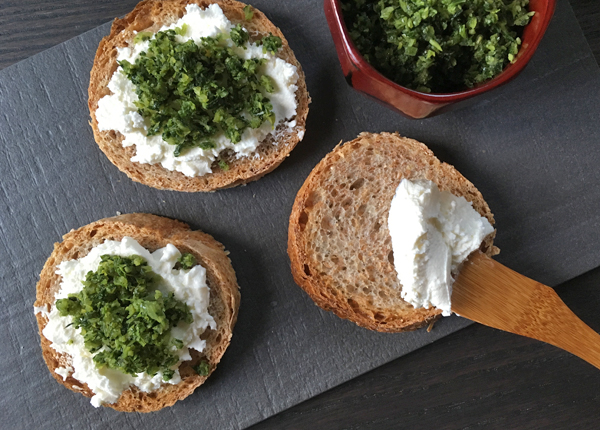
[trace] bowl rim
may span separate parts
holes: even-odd
[[[542,19],[541,25],[533,40],[529,44],[525,52],[517,58],[516,62],[508,65],[499,75],[485,82],[470,89],[449,93],[427,93],[413,90],[396,83],[382,74],[366,61],[353,42],[348,32],[341,8],[341,0],[324,0],[326,13],[329,5],[337,27],[338,27],[343,48],[353,66],[375,80],[407,95],[424,101],[437,104],[441,102],[445,104],[466,99],[483,93],[499,86],[509,81],[521,72],[531,59],[543,37],[555,11],[556,0],[547,0],[547,6],[546,13],[539,19]]]

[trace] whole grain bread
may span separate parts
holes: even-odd
[[[479,191],[452,166],[439,161],[424,144],[395,134],[385,133],[378,134],[362,133],[355,140],[339,145],[315,167],[297,194],[290,218],[288,238],[288,250],[294,279],[322,309],[328,310],[365,328],[385,332],[398,332],[412,330],[426,325],[440,316],[441,311],[436,309],[417,309],[400,298],[401,287],[394,268],[392,246],[387,220],[392,199],[402,179],[427,179],[436,183],[441,190],[460,196],[471,202],[476,210],[494,224],[493,216]],[[483,240],[480,250],[491,256],[500,252],[493,244],[494,232]]]
[[[211,375],[231,341],[233,327],[237,319],[240,297],[236,276],[222,244],[200,231],[193,231],[184,223],[159,216],[137,213],[103,219],[72,231],[65,235],[62,242],[55,244],[54,250],[44,265],[37,287],[35,306],[48,309],[55,302],[55,295],[60,289],[61,277],[56,272],[58,265],[64,261],[82,258],[94,247],[108,240],[121,240],[125,235],[134,238],[146,249],[153,251],[170,243],[177,247],[180,252],[193,254],[197,260],[207,271],[207,281],[210,291],[209,313],[217,323],[216,330],[207,329],[201,337],[206,340],[206,350],[201,353],[190,349],[192,360],[184,362],[178,367],[182,380],[178,385],[165,384],[158,390],[147,393],[141,391],[134,386],[123,392],[116,403],[105,405],[120,411],[152,412],[173,404],[189,395]],[[69,375],[65,380],[55,372],[58,367],[68,367],[71,357],[56,352],[41,332],[48,322],[43,313],[36,313],[40,333],[42,353],[47,366],[56,380],[68,388],[89,397],[94,396],[88,386]],[[209,372],[207,376],[198,375],[192,367],[205,359],[209,364]]]
[[[304,73],[282,32],[259,10],[252,8],[253,16],[249,21],[245,19],[244,4],[233,0],[165,0],[161,1],[147,0],[139,3],[132,12],[121,19],[115,19],[109,35],[102,39],[99,45],[91,72],[88,92],[89,98],[88,102],[91,118],[91,124],[96,142],[112,163],[133,180],[156,188],[190,192],[203,191],[211,191],[235,186],[256,180],[275,169],[289,154],[304,135],[306,119],[310,99],[306,86]],[[144,164],[130,161],[135,154],[135,147],[122,147],[123,136],[117,131],[99,131],[95,113],[100,99],[111,93],[107,86],[117,67],[117,48],[126,46],[134,39],[135,32],[146,31],[156,32],[164,25],[177,21],[185,12],[185,6],[195,2],[203,9],[213,3],[217,3],[231,22],[243,25],[250,34],[250,41],[256,40],[271,33],[281,38],[283,45],[277,55],[297,68],[298,78],[296,95],[297,109],[295,118],[296,124],[291,130],[281,125],[264,139],[256,150],[258,156],[237,158],[232,151],[222,153],[220,159],[228,163],[228,170],[221,169],[216,160],[212,166],[212,173],[203,176],[189,177],[179,172],[167,170],[159,164]]]

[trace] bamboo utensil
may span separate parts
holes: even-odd
[[[551,288],[524,276],[510,269],[477,251],[469,257],[462,267],[453,286],[452,299],[452,311],[462,316],[487,326],[539,340],[563,349],[600,368],[600,336],[574,314]]]

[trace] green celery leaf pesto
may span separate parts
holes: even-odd
[[[202,360],[194,368],[198,375],[203,376],[208,376],[210,370],[210,366],[207,360]]]
[[[268,52],[275,53],[282,47],[282,41],[280,37],[272,35],[270,32],[269,36],[264,37],[261,41],[261,43],[263,46],[263,51],[264,53]]]
[[[509,62],[514,62],[521,43],[520,34],[535,12],[528,12],[529,0],[342,0],[343,13],[351,37],[358,49],[368,62],[385,76],[399,84],[418,91],[443,93],[463,90],[490,79],[499,74]]]
[[[182,33],[184,28],[158,32],[149,42],[149,48],[139,56],[133,64],[125,60],[119,63],[128,79],[135,85],[139,101],[135,102],[140,115],[149,122],[148,136],[161,134],[163,139],[174,146],[174,155],[179,156],[184,150],[194,147],[205,149],[215,148],[214,136],[222,132],[232,143],[238,143],[247,128],[258,128],[267,120],[274,126],[275,116],[270,99],[264,95],[275,91],[273,83],[269,77],[258,70],[265,60],[257,58],[243,59],[221,43],[221,38],[205,37],[198,46],[192,39],[182,43],[176,42],[176,35]],[[236,46],[242,46],[249,40],[249,33],[238,24],[229,35]],[[280,37],[269,35],[261,40],[264,51],[276,52],[282,45]],[[139,39],[144,40],[146,34]]]
[[[221,160],[218,161],[218,166],[224,171],[228,171],[230,167],[229,166],[227,162],[221,159]]]
[[[190,253],[184,253],[177,259],[176,269],[183,269],[185,270],[190,269],[195,266],[197,262],[194,256]]]
[[[253,15],[253,11],[251,6],[249,5],[247,5],[243,8],[245,16],[245,20],[249,21],[252,19]]]
[[[186,304],[174,298],[173,293],[166,295],[156,288],[161,278],[153,272],[145,260],[141,256],[124,257],[109,255],[103,255],[97,270],[88,272],[81,292],[56,301],[56,306],[61,316],[72,316],[72,323],[75,328],[80,328],[86,349],[94,355],[94,361],[99,368],[105,366],[134,376],[138,373],[144,372],[153,375],[162,370],[164,380],[170,380],[175,372],[169,368],[178,362],[178,356],[174,354],[173,347],[180,349],[184,346],[182,341],[170,336],[171,328],[177,326],[180,322],[191,323],[193,319],[191,312]],[[181,264],[187,267],[196,263],[183,256]]]

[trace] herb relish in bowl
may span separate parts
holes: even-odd
[[[510,81],[522,71],[534,54],[553,16],[556,0],[398,0],[324,0],[325,13],[343,72],[349,85],[358,91],[411,118],[424,118],[469,104],[471,98],[496,88]]]
[[[416,91],[442,93],[459,91],[468,88],[497,76],[508,63],[515,61],[521,42],[520,36],[523,28],[536,12],[527,10],[529,0],[384,0],[374,2],[360,0],[342,0],[342,8],[351,38],[364,58],[386,77]]]

